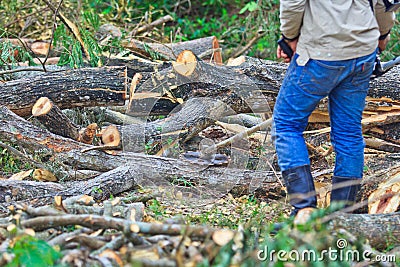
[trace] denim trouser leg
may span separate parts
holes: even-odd
[[[375,52],[370,55],[350,60],[333,61],[311,60],[303,67],[296,64],[296,57],[292,60],[281,88],[274,107],[272,136],[274,141],[278,158],[278,163],[282,171],[310,163],[308,153],[303,136],[303,132],[307,125],[309,116],[321,99],[327,96],[329,97],[329,109],[331,120],[332,133],[331,138],[336,154],[336,162],[334,175],[345,177],[362,178],[364,144],[360,123],[367,93],[369,80],[372,73],[375,57]]]
[[[367,90],[361,91],[354,91],[354,86],[349,86],[342,86],[330,94],[329,99],[329,112],[331,120],[331,142],[334,148],[336,154],[334,176],[358,178],[362,178],[364,162],[364,151],[365,143],[362,134],[362,129],[361,125],[362,113],[365,103],[365,98],[367,94]]]

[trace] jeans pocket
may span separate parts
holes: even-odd
[[[334,61],[323,61],[310,59],[308,63],[304,67],[301,75],[299,81],[299,86],[306,92],[315,95],[319,95],[323,96],[328,95],[330,91],[334,88],[337,82],[341,75],[341,73],[345,68],[345,66],[338,65],[338,63]]]
[[[364,84],[368,84],[370,80],[370,78],[372,74],[375,62],[364,62],[360,69],[354,76],[352,80],[352,84],[355,86],[358,86]]]

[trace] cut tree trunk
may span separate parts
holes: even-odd
[[[27,79],[23,79],[15,80],[0,84],[0,105],[4,105],[17,114],[21,116],[30,116],[32,107],[38,98],[45,96],[52,100],[60,109],[87,106],[124,105],[126,97],[126,88],[127,82],[126,69],[123,67],[107,67],[105,68],[87,68],[47,73]]]
[[[69,151],[75,149],[81,149],[85,145],[76,141],[53,134],[46,130],[35,126],[26,120],[18,116],[7,108],[0,106],[0,140],[6,141],[19,146],[31,154],[44,157],[50,156],[57,152]]]
[[[99,177],[84,181],[78,181],[62,184],[47,182],[19,181],[11,180],[0,180],[0,203],[5,203],[6,206],[0,207],[1,210],[5,211],[10,202],[26,202],[28,201],[37,205],[50,204],[55,196],[63,196],[64,198],[72,196],[85,195],[93,196],[95,200],[104,200],[112,196],[114,196],[126,191],[133,190],[136,185],[136,167],[126,167],[122,166],[111,171],[98,176]]]
[[[169,60],[176,60],[176,58],[182,51],[186,50],[190,50],[194,53],[200,58],[207,60],[211,60],[217,64],[222,64],[222,57],[218,40],[215,36],[211,36],[184,42],[180,42],[169,44],[152,43],[148,43],[132,39],[127,43],[123,45],[127,48],[143,56],[148,58],[157,57],[160,59]]]
[[[389,245],[398,245],[400,238],[400,213],[380,214],[351,214],[337,213],[331,222],[331,226],[336,229],[346,229],[350,233],[359,238],[366,238],[371,246],[377,249],[385,249]]]
[[[38,101],[42,99],[47,102],[50,106],[50,110],[44,114],[36,115],[34,110],[36,106],[41,103],[36,102],[33,109],[33,113],[37,120],[42,124],[51,132],[58,135],[76,140],[80,139],[79,138],[79,127],[75,124],[55,105],[47,98],[43,97],[38,100]]]

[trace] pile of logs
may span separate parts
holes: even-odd
[[[201,196],[206,188],[222,195],[237,187],[259,187],[266,191],[282,187],[279,174],[270,167],[274,165],[270,144],[266,146],[268,158],[259,160],[257,168],[246,169],[250,156],[247,152],[256,139],[256,144],[268,143],[269,117],[286,70],[286,64],[246,57],[240,57],[223,66],[218,42],[214,36],[203,40],[167,45],[145,44],[138,41],[129,42],[126,47],[143,56],[150,50],[161,55],[165,62],[134,59],[110,58],[106,67],[62,70],[43,73],[0,83],[0,146],[18,159],[32,166],[31,170],[8,179],[0,179],[0,210],[4,218],[0,225],[0,229],[8,224],[9,216],[13,216],[16,210],[22,210],[25,215],[20,218],[21,227],[32,228],[38,231],[68,225],[80,225],[84,227],[71,234],[76,242],[90,242],[93,247],[93,255],[100,255],[109,248],[105,240],[86,240],[88,234],[99,229],[114,229],[122,232],[109,244],[119,249],[127,239],[134,244],[148,244],[160,237],[143,238],[140,234],[165,235],[178,235],[185,231],[187,236],[208,237],[219,231],[212,229],[170,225],[154,225],[141,222],[137,207],[124,206],[117,212],[106,212],[106,202],[104,208],[68,206],[66,200],[78,196],[92,197],[97,203],[126,192],[137,192],[137,187],[152,184],[172,188],[170,193],[174,198],[182,194],[182,186],[171,187],[171,183],[178,177],[192,184],[187,196]],[[384,76],[372,81],[364,115],[363,124],[367,147],[367,173],[359,201],[366,201],[382,182],[392,179],[388,186],[380,186],[381,193],[373,195],[375,204],[370,206],[370,210],[388,212],[387,203],[399,193],[396,179],[400,170],[399,159],[400,146],[398,126],[400,119],[400,83],[398,78],[399,68],[395,68]],[[380,244],[391,238],[399,240],[399,213],[389,215],[339,214],[331,219],[331,227],[345,227],[356,235],[366,236],[372,244]],[[329,129],[326,102],[322,102],[310,118],[310,130],[306,134],[311,153],[322,159],[330,154],[328,135]],[[77,125],[63,111],[77,107],[91,108],[94,112],[101,106],[110,125],[106,128],[93,123],[89,125]],[[198,155],[203,161],[182,160],[181,150],[194,147],[200,150]],[[202,141],[213,138],[201,138],[208,129],[216,129],[227,134],[220,135],[212,142],[201,148]],[[209,159],[210,151],[227,154],[228,162],[220,165]],[[54,209],[41,209],[40,206],[52,204],[57,198],[61,198]],[[313,168],[316,179],[323,176],[324,169]],[[56,236],[50,243],[57,244],[65,240]],[[179,144],[178,155],[172,156],[175,144]],[[390,212],[396,212],[398,204],[392,202]],[[127,213],[131,215],[114,218],[114,213]],[[151,143],[154,155],[145,154]],[[380,204],[381,197],[391,193]],[[38,181],[25,180],[36,176]],[[232,136],[229,142],[220,143]]]

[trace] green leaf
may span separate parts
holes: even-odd
[[[61,257],[61,254],[55,250],[43,240],[39,240],[33,237],[29,236],[21,236],[16,242],[13,248],[9,249],[10,253],[14,254],[14,258],[7,266],[26,266],[33,267],[50,266],[54,266],[56,261]]]
[[[253,1],[252,1],[248,3],[239,11],[239,14],[242,14],[246,12],[246,11],[253,12],[253,11],[258,10],[259,7],[257,3]]]

